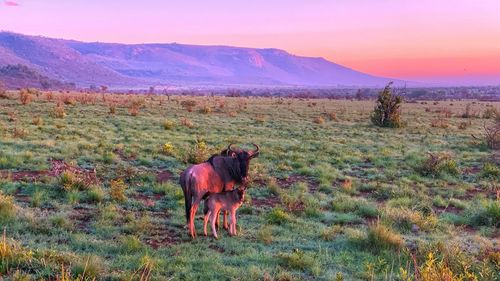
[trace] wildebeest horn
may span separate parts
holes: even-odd
[[[254,143],[251,144],[256,148],[256,149],[252,151],[252,156],[257,156],[259,152],[260,148],[259,146]]]
[[[228,151],[228,153],[230,153],[234,152],[231,147],[233,144],[230,144],[227,149]]]

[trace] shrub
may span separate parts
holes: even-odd
[[[268,245],[272,243],[273,239],[272,227],[268,225],[265,225],[259,229],[257,233],[257,239],[263,243]]]
[[[488,148],[493,149],[500,149],[500,119],[497,118],[495,123],[488,125],[486,123],[483,125],[483,129],[484,141],[485,141]],[[480,138],[478,138],[473,135],[474,138],[478,139]]]
[[[138,104],[134,103],[133,103],[129,106],[128,110],[131,116],[138,116],[140,111],[140,106]]]
[[[110,195],[112,199],[120,202],[124,202],[127,199],[125,195],[126,185],[122,179],[118,179],[116,180],[112,180],[110,184]]]
[[[90,202],[95,203],[104,201],[105,193],[101,186],[97,185],[92,185],[87,191],[87,201]]]
[[[124,231],[125,233],[134,234],[147,233],[150,228],[151,228],[152,224],[151,219],[147,214],[139,217],[134,216],[133,214],[128,214],[125,219],[127,222],[125,226],[124,227]]]
[[[65,171],[60,174],[60,175],[58,179],[59,184],[66,192],[80,190],[84,188],[84,183],[82,179],[81,179],[75,174],[69,171]]]
[[[170,120],[164,120],[163,125],[164,129],[167,130],[171,130],[175,128],[175,122]]]
[[[12,111],[8,111],[10,112],[7,112],[8,117],[8,121],[13,122],[15,122],[17,120],[17,116],[16,112]]]
[[[446,119],[442,118],[437,118],[439,119],[435,119],[431,120],[431,127],[439,128],[443,128],[444,129],[449,127],[450,126],[448,121]]]
[[[260,114],[256,116],[255,117],[254,119],[256,123],[261,124],[265,123],[266,119],[267,118],[263,115]]]
[[[111,103],[108,105],[109,111],[109,113],[112,114],[116,114],[116,109],[117,107],[115,103]]]
[[[371,116],[372,123],[377,126],[384,127],[398,128],[403,126],[403,123],[401,119],[401,112],[400,107],[403,101],[402,97],[394,94],[391,88],[392,82],[390,82],[384,89],[384,90],[379,93],[376,106]]]
[[[17,208],[14,202],[14,200],[12,196],[7,196],[0,193],[0,221],[2,224],[8,222],[9,222],[15,218],[17,210],[16,211]]]
[[[196,106],[197,102],[194,100],[182,100],[184,101],[180,101],[182,102],[180,103],[182,107],[187,108],[191,108],[191,109]]]
[[[389,228],[381,224],[377,223],[378,224],[373,225],[368,228],[367,237],[367,245],[374,250],[391,249],[399,249],[404,245],[403,240],[400,235],[396,233]]]
[[[210,114],[212,112],[212,108],[208,106],[204,106],[204,107],[200,109],[200,113],[205,114]]]
[[[485,163],[479,175],[479,176],[483,178],[487,178],[499,180],[500,178],[500,168],[499,166],[492,163],[486,162],[488,163]]]
[[[8,98],[6,91],[6,88],[4,83],[0,81],[0,99]]]
[[[73,227],[73,226],[66,216],[62,215],[55,215],[50,218],[51,225],[54,227],[67,230],[71,230]]]
[[[345,195],[336,196],[332,202],[332,210],[338,212],[353,212],[363,217],[377,217],[378,213],[379,213],[377,208],[375,204],[370,203],[363,199],[355,199]]]
[[[197,138],[195,144],[192,148],[190,148],[186,156],[186,162],[194,164],[197,164],[203,162],[208,158],[209,154],[209,152],[208,147],[203,139],[199,138]]]
[[[459,129],[463,130],[467,128],[470,124],[471,123],[465,122],[460,122],[458,126]]]
[[[47,92],[45,96],[46,100],[48,101],[52,101],[54,97],[53,93],[51,92]]]
[[[459,172],[456,161],[452,159],[452,155],[448,153],[439,153],[435,154],[431,153],[427,153],[429,154],[428,158],[424,161],[419,169],[422,175],[427,176],[431,175],[432,176],[438,176],[442,172],[454,175],[458,174]]]
[[[7,239],[5,229],[4,230],[3,235],[0,241],[0,274],[4,274],[9,273],[14,269],[27,265],[31,263],[33,257],[33,253],[23,248],[20,244],[13,240]]]
[[[342,227],[341,225],[332,225],[332,226],[324,228],[321,232],[320,237],[321,235],[321,238],[327,241],[333,241],[335,238],[336,237],[343,232]]]
[[[89,255],[84,259],[79,261],[73,266],[72,271],[73,274],[79,278],[75,280],[97,280],[104,272],[104,261],[98,256],[93,255]]]
[[[122,236],[120,240],[121,240],[122,247],[125,252],[131,253],[136,252],[142,249],[143,248],[143,244],[142,243],[138,238],[137,236],[131,235],[125,235],[127,236]]]
[[[313,121],[314,123],[319,124],[323,124],[325,123],[325,119],[321,116],[318,116],[314,118]]]
[[[328,118],[332,121],[336,121],[338,120],[336,112],[330,112],[328,113],[327,114]]]
[[[465,112],[460,116],[463,118],[475,118],[479,117],[479,113],[476,112],[472,110],[472,106],[470,103],[466,105]]]
[[[75,98],[69,95],[63,95],[62,98],[62,102],[66,105],[76,105],[77,102]]]
[[[14,138],[24,138],[28,133],[29,132],[25,129],[17,126],[13,128],[13,132],[12,134]]]
[[[164,153],[166,155],[170,155],[170,156],[174,155],[174,146],[170,143],[169,142],[165,143],[162,147],[162,153]]]
[[[290,221],[290,216],[282,209],[278,207],[276,207],[271,210],[271,211],[267,213],[266,218],[269,223],[274,224],[280,225],[289,221]]]
[[[180,119],[180,121],[181,125],[182,125],[189,128],[193,128],[194,126],[193,122],[192,121],[188,119],[183,117],[183,118]]]
[[[472,226],[487,226],[500,227],[500,200],[484,200],[471,205],[466,211],[465,215],[467,223]]]
[[[42,202],[45,198],[45,192],[41,191],[37,189],[36,189],[34,193],[32,194],[31,198],[31,202],[30,202],[32,207],[40,207],[42,204]]]
[[[33,125],[39,126],[43,125],[43,119],[39,116],[35,117],[33,117],[32,122]]]
[[[425,216],[419,211],[415,211],[408,208],[396,208],[388,207],[384,210],[382,218],[388,223],[400,229],[405,231],[409,231],[413,229],[413,225],[416,225],[420,229],[424,231],[432,230],[436,227],[437,223],[437,217],[432,214]]]
[[[493,119],[499,116],[499,112],[497,112],[496,108],[492,107],[491,108],[487,108],[483,113],[482,117],[486,119]]]
[[[26,89],[22,89],[20,92],[20,100],[23,105],[26,105],[30,103],[33,99],[33,98],[30,92]]]
[[[64,118],[66,115],[65,111],[64,106],[62,103],[58,103],[55,108],[54,107],[53,113],[56,118]]]
[[[281,259],[281,264],[289,268],[300,270],[311,270],[316,264],[316,259],[312,255],[305,252],[299,249],[295,249],[292,253],[282,253],[277,256]]]

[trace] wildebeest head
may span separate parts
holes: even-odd
[[[243,181],[247,180],[250,161],[250,160],[256,157],[258,157],[259,153],[259,146],[255,144],[253,144],[256,149],[254,150],[248,150],[250,151],[239,149],[233,149],[232,146],[234,144],[230,144],[226,150],[227,150],[227,155],[237,159],[239,163],[239,169],[241,177]]]

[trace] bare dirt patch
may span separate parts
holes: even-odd
[[[212,244],[211,244],[207,247],[209,248],[220,253],[225,253],[225,249],[222,247]]]
[[[123,161],[132,161],[136,159],[137,157],[136,153],[132,153],[128,155],[124,152],[123,148],[117,148],[112,151],[119,156]]]
[[[92,222],[96,216],[97,213],[95,209],[91,208],[79,207],[75,207],[72,211],[69,217],[74,223],[75,228],[86,233],[90,233],[90,226]]]
[[[164,183],[168,181],[173,177],[173,173],[167,170],[166,170],[159,172],[156,176],[156,181],[159,183]]]
[[[272,208],[278,205],[280,205],[281,202],[279,198],[274,196],[273,197],[259,198],[252,198],[252,206],[259,207],[270,207]]]
[[[13,181],[29,181],[27,182],[39,181],[42,177],[46,176],[55,177],[59,176],[62,172],[68,171],[76,175],[80,179],[87,185],[93,184],[97,184],[101,181],[97,178],[95,167],[94,169],[86,169],[79,167],[71,165],[62,160],[50,159],[51,166],[51,170],[33,171],[0,171],[0,178],[5,178],[9,179]]]
[[[146,236],[143,239],[145,243],[154,249],[157,249],[161,247],[167,247],[181,243],[182,241],[181,237],[182,237],[181,233],[177,229],[169,228],[165,223],[161,223],[155,225],[148,231]]]
[[[278,178],[277,181],[280,186],[285,189],[289,188],[293,185],[300,182],[304,182],[308,185],[309,191],[310,193],[314,193],[319,189],[319,185],[318,182],[308,177],[300,175],[290,175],[289,177],[281,179]]]
[[[160,194],[151,194],[137,193],[133,195],[132,194],[132,198],[142,202],[144,206],[149,207],[153,207],[162,199],[162,195]]]

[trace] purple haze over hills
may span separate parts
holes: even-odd
[[[289,85],[312,86],[380,86],[386,84],[390,79],[373,76],[359,72],[320,58],[316,58],[296,56],[279,49],[261,49],[221,46],[207,46],[176,44],[136,44],[88,43],[71,40],[55,39],[36,36],[30,36],[7,32],[0,32],[0,66],[19,64],[25,65],[48,77],[66,82],[73,82],[80,86],[99,85],[103,84],[113,87],[144,87],[152,85],[249,85],[282,86]]]

